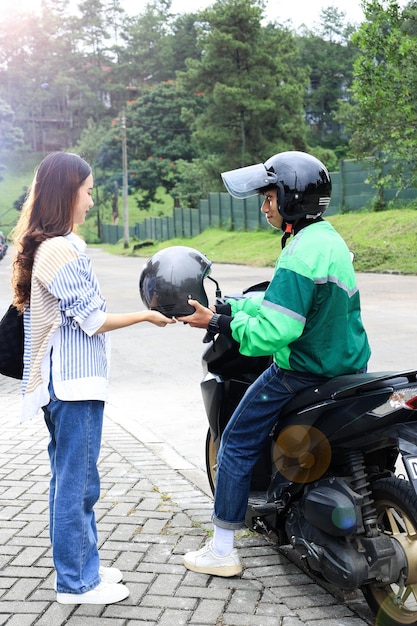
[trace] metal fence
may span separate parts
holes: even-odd
[[[197,208],[174,208],[172,216],[156,218],[147,218],[129,229],[130,236],[139,242],[154,241],[164,241],[176,238],[192,238],[210,226],[240,231],[263,229],[268,227],[260,211],[260,202],[257,196],[238,201],[227,193],[209,193],[207,199],[200,200]],[[377,189],[367,182],[372,169],[367,161],[340,161],[339,171],[331,172],[332,186],[332,199],[326,214],[331,215],[359,210],[371,205],[377,197]],[[114,244],[124,237],[123,226],[101,224],[101,237],[103,242]],[[409,201],[417,197],[417,189],[407,189],[398,195],[399,200]],[[384,191],[384,201],[391,201],[396,195],[396,189],[388,189]]]

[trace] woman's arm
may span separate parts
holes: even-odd
[[[128,313],[123,313],[117,314],[107,313],[105,321],[101,327],[94,333],[97,334],[115,330],[142,322],[149,322],[160,327],[164,327],[169,324],[173,324],[177,321],[173,318],[169,318],[157,311],[149,310],[145,310]]]

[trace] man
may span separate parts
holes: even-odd
[[[264,296],[257,302],[251,299],[231,300],[225,305],[214,307],[215,311],[193,300],[188,301],[195,309],[193,315],[177,318],[193,327],[206,328],[212,333],[229,333],[240,345],[240,353],[250,356],[273,355],[273,363],[249,388],[233,414],[223,434],[219,451],[213,520],[214,526],[214,539],[201,549],[184,555],[184,565],[192,571],[221,576],[232,576],[241,573],[242,567],[234,543],[234,532],[243,526],[250,488],[251,472],[285,404],[301,389],[321,383],[331,377],[363,371],[366,367],[370,354],[367,336],[361,321],[359,293],[349,251],[341,236],[321,217],[330,203],[331,183],[326,167],[313,156],[297,151],[276,154],[264,163],[237,169],[221,174],[225,185],[232,197],[243,198],[258,194],[264,195],[261,210],[272,227],[283,230],[282,252],[277,262],[274,275]],[[285,247],[286,241],[293,234],[293,240]]]

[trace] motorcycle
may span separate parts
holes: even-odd
[[[8,247],[8,245],[7,244],[0,241],[0,260],[1,260],[5,257]]]
[[[417,624],[417,371],[391,372],[387,371],[338,376],[320,385],[305,389],[287,403],[253,471],[245,524],[252,530],[268,534],[279,546],[287,548],[313,577],[332,589],[348,593],[360,590],[381,626],[400,626]],[[232,338],[221,335],[204,337],[202,395],[209,425],[206,443],[206,468],[211,490],[215,490],[217,455],[223,431],[235,408],[248,387],[271,362],[271,357],[248,357],[240,354],[238,345]],[[226,298],[250,297],[267,289],[265,283]],[[217,303],[225,301],[217,284]],[[398,474],[399,460],[403,474]]]

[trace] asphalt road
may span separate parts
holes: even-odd
[[[112,332],[112,360],[108,414],[149,444],[173,467],[185,470],[200,487],[207,491],[207,483],[205,479],[204,446],[207,425],[200,393],[202,341],[205,332],[179,323],[161,329],[147,323]],[[369,371],[417,369],[417,276],[406,276],[391,274],[357,274],[361,292],[363,321],[367,329],[372,349],[372,355],[369,365]],[[139,276],[147,259],[141,258],[126,258],[107,254],[98,249],[91,249],[90,254],[110,312],[121,312],[143,308],[138,289]],[[224,294],[238,292],[249,285],[270,279],[272,268],[255,268],[233,265],[213,264],[211,274],[220,284]],[[11,299],[10,280],[11,253],[0,264],[0,314],[6,309]],[[210,302],[214,300],[214,286],[206,280]],[[122,414],[112,412],[113,406],[124,406]]]

